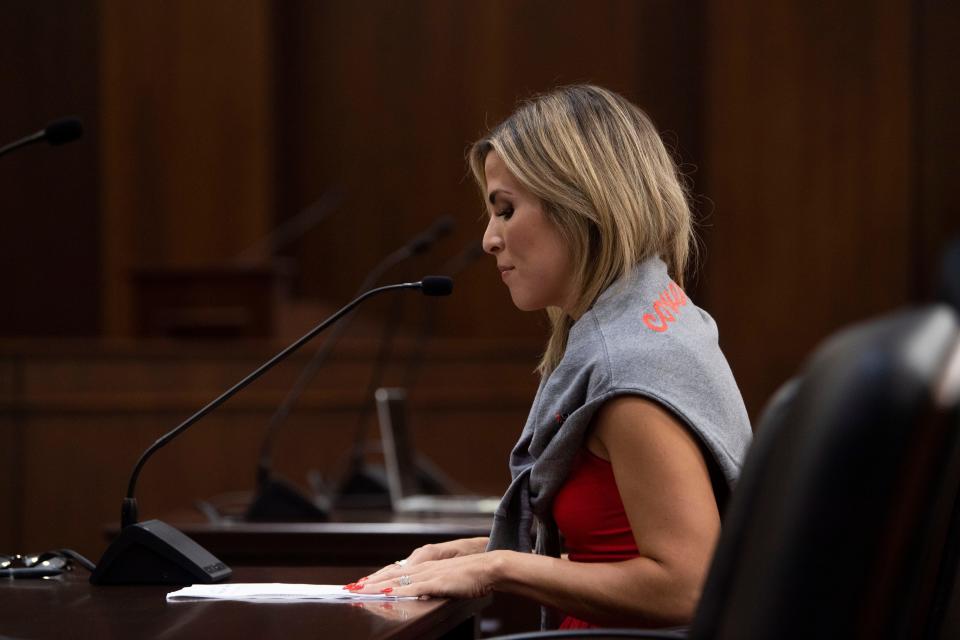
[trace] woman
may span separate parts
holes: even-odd
[[[692,617],[720,528],[720,513],[752,435],[738,387],[720,350],[714,320],[692,303],[680,287],[691,241],[691,216],[676,168],[647,115],[620,96],[596,86],[570,86],[532,99],[471,148],[468,159],[490,213],[482,245],[494,258],[515,305],[523,311],[547,309],[553,328],[539,368],[541,383],[524,430],[511,455],[512,481],[498,510],[490,536],[419,547],[409,557],[347,587],[358,592],[424,596],[475,597],[496,589],[528,596],[565,615],[561,627],[686,624]],[[561,534],[568,555],[561,558]]]

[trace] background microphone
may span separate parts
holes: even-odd
[[[18,148],[45,140],[52,146],[58,146],[68,143],[81,137],[83,132],[82,122],[77,117],[68,117],[51,122],[43,129],[0,148],[0,157]]]
[[[416,478],[423,494],[470,494],[469,490],[444,472],[427,457],[414,451]],[[423,317],[418,334],[405,368],[402,388],[409,391],[415,388],[424,359],[426,344],[435,332],[437,316],[437,307],[428,304],[423,310]],[[452,277],[474,264],[477,260],[486,255],[481,242],[474,240],[463,247],[460,252],[452,257],[439,269],[440,273]]]
[[[436,307],[429,306],[424,309],[424,314],[414,346],[410,353],[402,379],[403,383],[402,388],[409,390],[415,387],[418,375],[423,362],[423,356],[427,342],[434,332],[436,325]],[[456,276],[486,254],[480,241],[472,241],[462,248],[460,252],[448,260],[444,265],[440,267],[439,272],[451,277]]]
[[[403,314],[402,301],[398,297],[385,317],[378,352],[368,378],[368,382],[354,428],[353,444],[343,466],[338,466],[333,477],[337,479],[336,485],[332,492],[331,499],[335,507],[342,509],[355,508],[390,508],[390,496],[386,473],[380,465],[369,465],[366,460],[368,451],[367,441],[368,425],[372,407],[371,400],[381,384],[385,367],[391,355],[393,342]],[[436,295],[447,295],[448,287],[452,287],[452,279],[445,277],[431,277],[430,282],[424,281],[424,291],[430,290]],[[442,485],[432,483],[431,488],[442,489]]]
[[[349,319],[335,328],[306,365],[285,398],[271,417],[264,435],[256,472],[255,493],[243,517],[248,521],[327,520],[330,506],[325,498],[316,497],[310,498],[304,497],[296,487],[279,477],[273,472],[272,458],[280,428],[292,411],[295,405],[314,378],[349,324]],[[428,228],[417,234],[406,243],[382,259],[367,275],[358,289],[363,291],[375,285],[385,273],[411,257],[425,253],[440,239],[449,234],[455,226],[455,220],[452,216],[444,215],[435,220]],[[439,286],[434,280],[427,278],[424,285],[432,291]],[[390,328],[389,318],[396,314],[388,314],[388,322],[385,326],[385,332]]]
[[[138,523],[138,510],[135,494],[137,480],[146,461],[157,451],[345,315],[366,299],[384,292],[399,289],[418,289],[428,296],[447,295],[453,290],[450,278],[428,277],[422,281],[388,285],[366,291],[259,367],[175,428],[160,438],[142,454],[133,469],[121,510],[121,532],[106,550],[90,579],[93,584],[173,584],[214,583],[228,578],[232,572],[227,566],[194,541],[175,528],[159,520]]]
[[[391,507],[388,483],[378,481],[381,474],[379,466],[372,466],[366,461],[368,448],[367,439],[370,404],[365,404],[355,427],[354,440],[340,483],[334,497],[339,508],[357,507],[362,508]],[[422,494],[465,494],[470,493],[466,488],[443,472],[429,459],[414,452],[415,458],[416,481]],[[438,308],[434,305],[424,305],[421,310],[423,314],[416,340],[408,358],[402,378],[403,382],[402,389],[413,390],[422,363],[426,344],[435,329]],[[383,341],[370,376],[366,397],[370,398],[382,384],[383,374],[392,355],[392,346],[396,328],[400,323],[402,307],[394,303],[394,308],[387,317]],[[473,240],[439,268],[439,272],[451,276],[455,276],[485,254],[479,241]],[[399,297],[394,302],[403,302]]]

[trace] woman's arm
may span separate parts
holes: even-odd
[[[618,487],[641,557],[614,563],[581,563],[523,553],[500,551],[425,563],[416,566],[386,571],[365,585],[363,592],[376,592],[389,588],[392,595],[477,596],[494,589],[524,595],[580,618],[604,624],[670,625],[689,622],[696,606],[719,530],[719,517],[706,464],[694,437],[669,413],[653,402],[628,395],[606,403],[597,416],[587,444],[595,453],[610,460]],[[398,586],[401,573],[411,576],[411,585]]]
[[[720,528],[720,520],[705,460],[693,435],[673,415],[654,402],[635,396],[623,396],[606,403],[598,414],[587,446],[596,454],[611,461],[617,486],[641,557],[617,563],[574,563],[541,569],[530,562],[535,556],[507,558],[503,574],[494,573],[493,587],[530,596],[575,616],[608,624],[683,624],[691,619],[703,585]]]

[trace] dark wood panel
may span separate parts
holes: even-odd
[[[704,304],[718,319],[721,343],[729,357],[751,413],[755,415],[769,394],[798,367],[815,343],[840,326],[906,303],[911,298],[913,258],[910,239],[915,227],[911,193],[912,135],[911,19],[908,4],[894,1],[815,4],[803,2],[771,3],[758,1],[730,5],[721,1],[710,3],[706,106],[706,191],[715,204],[707,234]]]
[[[131,332],[132,306],[130,287],[131,270],[140,267],[223,266],[268,232],[273,201],[272,140],[272,36],[267,1],[237,3],[221,0],[200,3],[181,0],[172,2],[129,3],[118,1],[102,2],[101,41],[101,101],[104,126],[102,168],[105,317],[107,335],[127,335]]]
[[[53,149],[45,143],[21,149],[0,159],[0,184],[2,223],[0,238],[0,336],[33,335],[96,335],[100,329],[100,264],[98,168],[99,157],[98,40],[98,3],[43,0],[35,2],[5,2],[0,9],[0,76],[3,82],[3,98],[0,107],[0,146],[44,128],[52,120],[73,114],[82,118],[86,132],[81,140]]]
[[[915,234],[916,266],[914,288],[918,295],[929,297],[935,296],[941,256],[948,242],[960,240],[960,203],[955,186],[960,164],[957,151],[960,147],[960,121],[957,116],[960,99],[960,70],[955,62],[960,56],[960,43],[955,35],[960,32],[960,4],[926,0],[913,3],[916,23],[914,48],[916,65],[914,82],[916,104],[914,113],[916,129],[915,195],[913,209],[918,228]]]

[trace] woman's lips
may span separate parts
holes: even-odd
[[[511,272],[513,271],[514,267],[508,267],[500,266],[499,268],[501,275],[502,279],[506,279]]]

